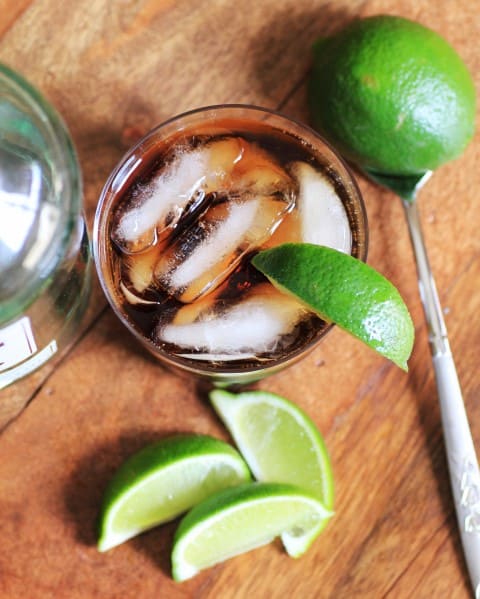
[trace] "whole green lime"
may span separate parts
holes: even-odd
[[[314,58],[309,87],[309,100],[313,123],[348,159],[364,168],[380,173],[395,175],[411,175],[435,169],[444,163],[459,156],[473,136],[475,112],[475,89],[468,69],[453,48],[437,33],[415,22],[400,17],[380,15],[355,21],[333,37],[318,40],[314,46]]]

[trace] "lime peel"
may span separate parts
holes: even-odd
[[[256,479],[263,482],[275,482],[293,484],[315,496],[329,512],[330,516],[324,518],[309,529],[305,529],[301,535],[286,530],[282,535],[282,541],[288,553],[293,556],[301,555],[306,551],[324,528],[333,514],[334,490],[332,467],[326,446],[319,430],[305,412],[292,402],[276,394],[263,391],[247,391],[237,394],[217,389],[210,392],[210,399],[215,410],[229,431]]]
[[[182,581],[192,577],[202,570],[240,554],[266,544],[284,532],[285,528],[301,528],[331,515],[322,503],[306,492],[292,485],[277,483],[247,483],[217,493],[192,509],[182,520],[175,534],[172,555],[172,573],[175,580]]]
[[[144,448],[125,461],[113,476],[104,495],[100,518],[100,529],[98,549],[103,552],[153,527],[173,519],[218,490],[251,480],[251,475],[245,462],[233,447],[213,437],[192,434],[169,437]]]
[[[475,129],[476,97],[474,81],[464,62],[448,42],[434,31],[412,20],[390,15],[377,15],[354,21],[327,39],[323,38],[313,46],[313,63],[308,92],[312,120],[317,129],[341,151],[346,158],[368,170],[389,175],[417,175],[436,168],[460,155],[473,137]]]
[[[285,293],[292,295],[327,322],[334,323],[406,371],[408,370],[407,361],[412,351],[414,339],[414,326],[408,310],[400,294],[394,285],[373,268],[354,257],[331,248],[304,243],[286,243],[258,253],[252,259],[252,264],[265,275],[276,288]]]

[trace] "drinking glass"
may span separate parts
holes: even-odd
[[[139,299],[131,288],[122,281],[123,273],[128,264],[165,242],[156,238],[160,236],[158,223],[152,221],[146,234],[153,236],[139,252],[133,246],[119,248],[118,233],[119,221],[123,218],[120,206],[135,210],[141,194],[152,197],[152,191],[149,181],[171,165],[180,172],[179,177],[192,175],[187,166],[180,167],[180,152],[199,151],[216,141],[228,140],[225,146],[230,152],[229,140],[241,139],[248,151],[257,155],[251,162],[252,170],[264,168],[265,152],[271,151],[275,164],[284,163],[282,167],[288,172],[300,157],[306,163],[315,166],[341,200],[351,239],[350,254],[364,261],[367,253],[368,229],[364,205],[358,188],[348,168],[335,150],[312,129],[278,112],[247,105],[222,105],[202,108],[177,116],[155,128],[128,151],[111,174],[101,194],[94,223],[93,248],[97,270],[104,291],[117,317],[151,354],[168,367],[208,379],[218,385],[242,384],[263,378],[295,363],[324,338],[332,326],[315,317],[298,332],[294,342],[281,351],[263,352],[255,356],[240,354],[238,359],[224,353],[183,352],[157,338],[152,332],[168,311],[183,308],[180,300],[171,297],[168,290],[158,299],[157,281],[152,280],[151,288]],[[198,217],[208,220],[203,211],[211,208],[191,208],[197,196],[193,196],[188,208],[193,212],[183,217],[187,227]],[[178,244],[189,235],[182,232],[183,222],[181,218],[177,229],[172,228],[168,243]],[[216,207],[223,192],[214,189],[211,200]],[[281,242],[280,232],[283,222],[271,236]],[[204,302],[218,293],[218,289],[198,300]],[[254,327],[256,315],[252,313],[250,321],[243,324]],[[233,340],[244,326],[240,325],[232,333]],[[174,219],[179,209],[175,207],[168,218]],[[242,285],[251,288],[246,274]],[[205,177],[217,177],[218,173],[205,173]],[[297,210],[296,206],[288,213],[288,219]],[[225,303],[221,298],[218,303],[225,309]],[[249,253],[242,260],[248,263]],[[240,276],[235,269],[233,276]],[[181,187],[181,181],[173,183]]]

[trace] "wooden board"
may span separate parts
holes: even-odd
[[[94,298],[78,341],[61,362],[0,393],[0,482],[0,597],[124,597],[213,598],[268,597],[318,598],[377,597],[463,599],[471,595],[459,541],[446,470],[439,413],[413,259],[399,200],[358,176],[370,220],[370,263],[396,282],[411,309],[418,334],[408,376],[336,328],[302,363],[257,385],[293,399],[310,414],[326,438],[334,466],[337,515],[306,556],[292,561],[276,542],[209,570],[182,585],[171,581],[169,555],[175,523],[156,529],[107,553],[99,554],[95,547],[97,510],[108,478],[123,459],[148,442],[175,431],[207,433],[229,439],[197,384],[164,371],[138,346],[113,315],[95,282]],[[479,20],[477,3],[466,0],[340,0],[336,2],[296,0],[194,1],[149,0],[141,1],[77,0],[60,4],[54,0],[0,1],[0,60],[23,73],[60,110],[71,131],[83,168],[87,221],[91,226],[99,192],[109,173],[127,147],[152,126],[181,111],[212,103],[247,102],[277,109],[308,122],[305,94],[311,44],[316,37],[332,32],[355,17],[388,12],[414,18],[443,34],[459,51],[480,85]],[[476,359],[480,345],[480,244],[479,239],[480,145],[478,134],[461,159],[440,169],[421,193],[421,211],[432,267],[435,272],[475,441],[480,444],[480,378]]]

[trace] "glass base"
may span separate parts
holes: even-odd
[[[52,277],[48,285],[24,313],[0,329],[0,390],[35,371],[54,358],[64,353],[75,339],[82,318],[87,308],[91,287],[91,260],[88,237],[84,229],[79,251],[73,259],[67,256],[61,266]]]

